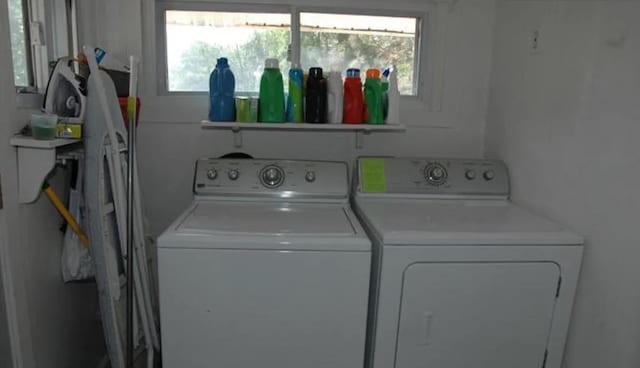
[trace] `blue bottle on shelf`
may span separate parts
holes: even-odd
[[[227,58],[222,57],[217,60],[216,68],[211,72],[209,84],[210,88],[209,94],[210,100],[209,121],[235,121],[235,102],[234,98],[235,86],[235,77],[229,66]]]

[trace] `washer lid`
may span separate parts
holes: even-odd
[[[583,239],[553,222],[535,215],[505,200],[422,200],[400,199],[358,198],[355,203],[358,211],[371,226],[378,237],[387,245],[442,245],[451,244],[538,245],[556,245],[561,244],[574,245],[583,244]]]
[[[370,243],[348,206],[344,204],[261,202],[202,201],[196,203],[182,216],[174,224],[159,240],[159,247],[246,249],[325,250],[370,250]]]

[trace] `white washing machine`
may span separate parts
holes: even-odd
[[[195,201],[158,239],[159,277],[163,365],[167,368],[233,368],[256,367],[354,368],[363,366],[370,271],[371,244],[349,206],[347,171],[346,163],[272,160],[201,159],[197,163],[194,183]]]
[[[376,158],[359,158],[354,208],[373,241],[372,285],[367,355],[367,366],[371,368],[523,368],[560,368],[582,256],[582,238],[552,222],[533,214],[509,201],[508,171],[502,162],[482,160]]]

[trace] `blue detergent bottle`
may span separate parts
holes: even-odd
[[[234,98],[235,86],[235,77],[229,66],[227,58],[222,57],[217,59],[217,63],[215,68],[211,73],[209,82],[210,90],[210,100],[209,121],[226,121],[231,122],[235,120],[235,102]]]

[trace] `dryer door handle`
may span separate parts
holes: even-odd
[[[432,326],[433,314],[431,311],[426,311],[422,313],[420,324],[418,324],[421,329],[420,337],[420,341],[418,345],[426,346],[431,344],[431,330]]]

